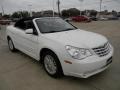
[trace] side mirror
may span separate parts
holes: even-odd
[[[29,29],[25,30],[25,33],[28,34],[33,34],[33,29]]]

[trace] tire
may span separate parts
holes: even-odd
[[[43,56],[43,64],[44,68],[48,75],[54,78],[59,78],[63,76],[63,73],[61,65],[59,60],[57,56],[56,57],[56,53],[55,55],[52,51],[48,51],[44,53]]]
[[[10,51],[15,52],[16,50],[16,49],[11,38],[8,39],[8,44]]]

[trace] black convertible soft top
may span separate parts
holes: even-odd
[[[37,17],[29,17],[27,18],[23,18],[19,20],[15,23],[15,27],[20,26],[20,24],[21,24],[25,21],[30,20],[31,21],[35,18],[39,18]]]
[[[23,27],[23,29],[25,25],[24,21],[31,21],[32,23],[32,20],[36,18],[41,18],[39,17],[29,17],[27,18],[23,18],[17,21],[14,26],[17,27]]]
[[[42,18],[40,17],[26,17],[28,18],[23,18],[17,21],[14,26],[17,27],[18,26],[22,26],[20,27],[24,26],[23,23],[25,21],[31,21],[36,18]],[[50,17],[49,17],[47,18],[52,18]],[[58,18],[58,17],[57,16],[57,18]]]

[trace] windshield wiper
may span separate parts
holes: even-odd
[[[61,31],[64,31],[75,30],[74,28],[68,28],[64,30]]]
[[[72,30],[76,30],[72,28],[66,28],[68,29],[57,31],[53,31],[43,32],[46,33],[50,33],[61,32]]]
[[[47,33],[54,33],[59,31],[47,31],[49,32],[44,32]]]

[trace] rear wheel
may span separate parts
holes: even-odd
[[[8,44],[10,51],[14,52],[16,50],[14,46],[13,41],[12,42],[11,38],[8,39]]]
[[[57,78],[61,77],[63,75],[61,65],[58,58],[53,52],[49,51],[45,52],[45,54],[43,56],[43,63],[45,71],[49,74],[47,75],[50,75],[52,77]]]

